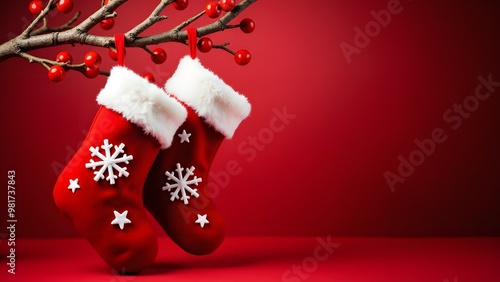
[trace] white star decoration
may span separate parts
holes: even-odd
[[[186,130],[182,130],[184,131],[180,134],[177,135],[181,138],[180,143],[186,142],[185,141],[189,143],[190,142],[189,138],[191,135],[191,133],[187,133]]]
[[[132,222],[128,219],[127,218],[128,210],[126,210],[120,214],[119,212],[115,210],[114,212],[115,218],[111,223],[112,225],[117,223],[122,231],[124,228],[124,224],[129,223],[131,223]]]
[[[207,219],[207,214],[203,215],[197,214],[198,219],[194,222],[197,223],[199,223],[202,229],[204,226],[204,225],[209,223],[209,221]]]
[[[74,179],[76,180],[71,179],[69,180],[70,182],[70,186],[69,184],[68,188],[70,191],[71,189],[74,194],[77,188],[78,190],[80,187],[78,183],[78,178]]]

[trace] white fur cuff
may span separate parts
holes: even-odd
[[[246,97],[237,92],[211,71],[202,66],[198,59],[193,59],[189,56],[185,56],[180,62],[174,74],[167,82],[165,86],[167,93],[172,94],[195,110],[199,116],[204,117],[207,123],[211,125],[218,131],[228,138],[232,137],[236,129],[243,119],[244,119],[250,114],[251,106]]]
[[[127,68],[119,66],[114,66],[112,70],[105,86],[100,92],[97,97],[98,104],[102,105],[121,114],[127,120],[143,128],[146,134],[149,134],[158,140],[162,148],[168,148],[171,144],[174,133],[187,117],[187,111],[180,103],[173,98],[168,96],[163,90]]]

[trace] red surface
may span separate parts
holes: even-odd
[[[330,238],[330,243],[335,244],[330,255],[317,240],[328,241],[326,237],[309,237],[297,238],[275,237],[231,237],[226,240],[220,249],[211,255],[198,257],[185,253],[166,239],[160,240],[160,251],[155,264],[137,276],[120,276],[105,265],[85,241],[78,239],[25,239],[17,241],[16,275],[7,275],[4,255],[1,259],[0,274],[0,281],[103,281],[107,282],[142,281],[336,281],[424,282],[431,281],[441,282],[500,281],[500,270],[497,265],[500,260],[500,238],[443,238],[439,239],[391,238]],[[299,269],[303,279],[292,273],[293,269]],[[315,252],[322,261],[314,263],[313,259]]]
[[[230,40],[232,50],[247,49],[252,52],[252,61],[245,67],[237,66],[230,55],[219,50],[198,54],[204,64],[212,69],[237,90],[248,95],[254,109],[249,119],[244,121],[232,140],[223,143],[215,159],[210,180],[221,188],[214,201],[224,216],[228,235],[286,235],[431,236],[500,235],[500,179],[497,175],[500,169],[499,88],[464,119],[453,113],[450,121],[443,120],[443,115],[474,93],[479,83],[477,77],[492,75],[493,80],[500,81],[500,10],[498,1],[459,1],[401,0],[389,22],[347,61],[339,46],[342,42],[355,45],[356,27],[363,29],[374,20],[373,13],[388,9],[389,0],[322,1],[309,4],[302,1],[275,0],[257,2],[240,16],[255,19],[256,29],[250,35],[237,30],[229,30],[210,36],[216,45]],[[71,71],[62,83],[49,82],[43,67],[16,58],[0,63],[2,87],[0,98],[1,161],[0,176],[10,169],[17,170],[17,236],[22,237],[79,236],[72,224],[61,216],[52,200],[52,189],[59,171],[79,147],[97,109],[95,97],[106,80],[102,77],[91,80]],[[181,57],[189,52],[189,47],[175,43],[159,45],[168,52],[167,62],[160,66],[153,64],[148,53],[136,48],[128,48],[125,64],[139,73],[152,72],[160,86],[171,75]],[[397,172],[400,156],[406,159],[418,148],[414,141],[431,138],[434,130],[440,128],[447,137],[402,183],[397,183],[393,193],[384,179],[385,171]],[[121,8],[113,31],[102,31],[98,26],[92,33],[110,35],[126,31],[150,14],[157,1],[130,1]],[[10,1],[8,9],[0,9],[0,41],[21,30],[32,17],[28,10],[28,1]],[[169,6],[164,12],[170,17],[144,34],[166,30],[190,16],[202,10],[207,1],[192,0],[186,10],[178,11]],[[70,50],[76,63],[81,60],[86,52],[95,49],[103,56],[103,70],[117,63],[108,58],[106,50],[82,46],[63,46],[32,53],[52,57],[62,50]],[[100,1],[75,0],[75,8],[86,16],[100,5]],[[0,227],[5,217],[6,186],[0,184]],[[241,169],[226,183],[220,180],[227,174],[227,165],[236,162]],[[73,15],[53,15],[48,19],[51,25],[66,21]],[[285,109],[296,117],[282,122],[276,114]],[[199,26],[209,21],[206,16],[192,26]]]

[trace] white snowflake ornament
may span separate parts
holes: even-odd
[[[190,196],[199,197],[199,194],[197,193],[197,189],[194,189],[189,186],[193,184],[197,186],[199,182],[202,182],[202,178],[195,177],[189,181],[188,178],[192,175],[194,175],[193,171],[195,170],[195,166],[191,166],[191,168],[186,169],[181,167],[180,163],[177,162],[175,171],[177,171],[177,178],[174,172],[165,172],[165,174],[168,178],[168,180],[172,180],[176,183],[172,184],[167,182],[165,186],[161,187],[163,191],[168,190],[171,196],[170,200],[173,201],[177,199],[181,200],[185,204],[187,205],[190,198]],[[179,198],[179,192],[183,195]],[[172,192],[170,191],[175,188],[175,191]],[[183,174],[184,169],[187,171]],[[188,191],[190,195],[186,195]]]
[[[96,162],[92,158],[90,162],[85,164],[85,168],[91,168],[94,170],[101,165],[100,171],[94,171],[95,175],[94,179],[97,183],[100,179],[106,179],[111,185],[115,184],[115,179],[123,176],[128,177],[129,174],[126,167],[121,167],[117,164],[123,163],[128,164],[130,160],[134,159],[132,155],[123,154],[121,157],[118,157],[119,154],[124,153],[123,148],[126,146],[122,143],[118,146],[114,146],[108,142],[108,138],[103,141],[104,144],[100,146],[104,151],[104,156],[100,151],[99,147],[91,147],[88,149],[92,152],[91,157],[97,156],[100,160]],[[110,149],[114,147],[114,151],[112,155]],[[118,173],[118,175],[114,174],[115,169]],[[104,175],[107,171],[107,178],[104,177]]]

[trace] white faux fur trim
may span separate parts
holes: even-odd
[[[142,127],[144,131],[157,139],[163,148],[167,148],[171,145],[174,134],[187,117],[187,110],[175,99],[170,97],[160,88],[134,72],[124,67],[118,66],[114,66],[112,70],[105,86],[100,92],[97,97],[97,102],[102,105],[121,114],[124,118],[133,123]]]
[[[194,109],[198,115],[205,118],[206,122],[228,138],[232,137],[240,122],[248,116],[251,110],[251,106],[246,97],[237,92],[211,71],[202,66],[198,58],[193,59],[189,56],[185,56],[180,62],[174,74],[166,83],[165,88],[168,93],[173,95]]]

